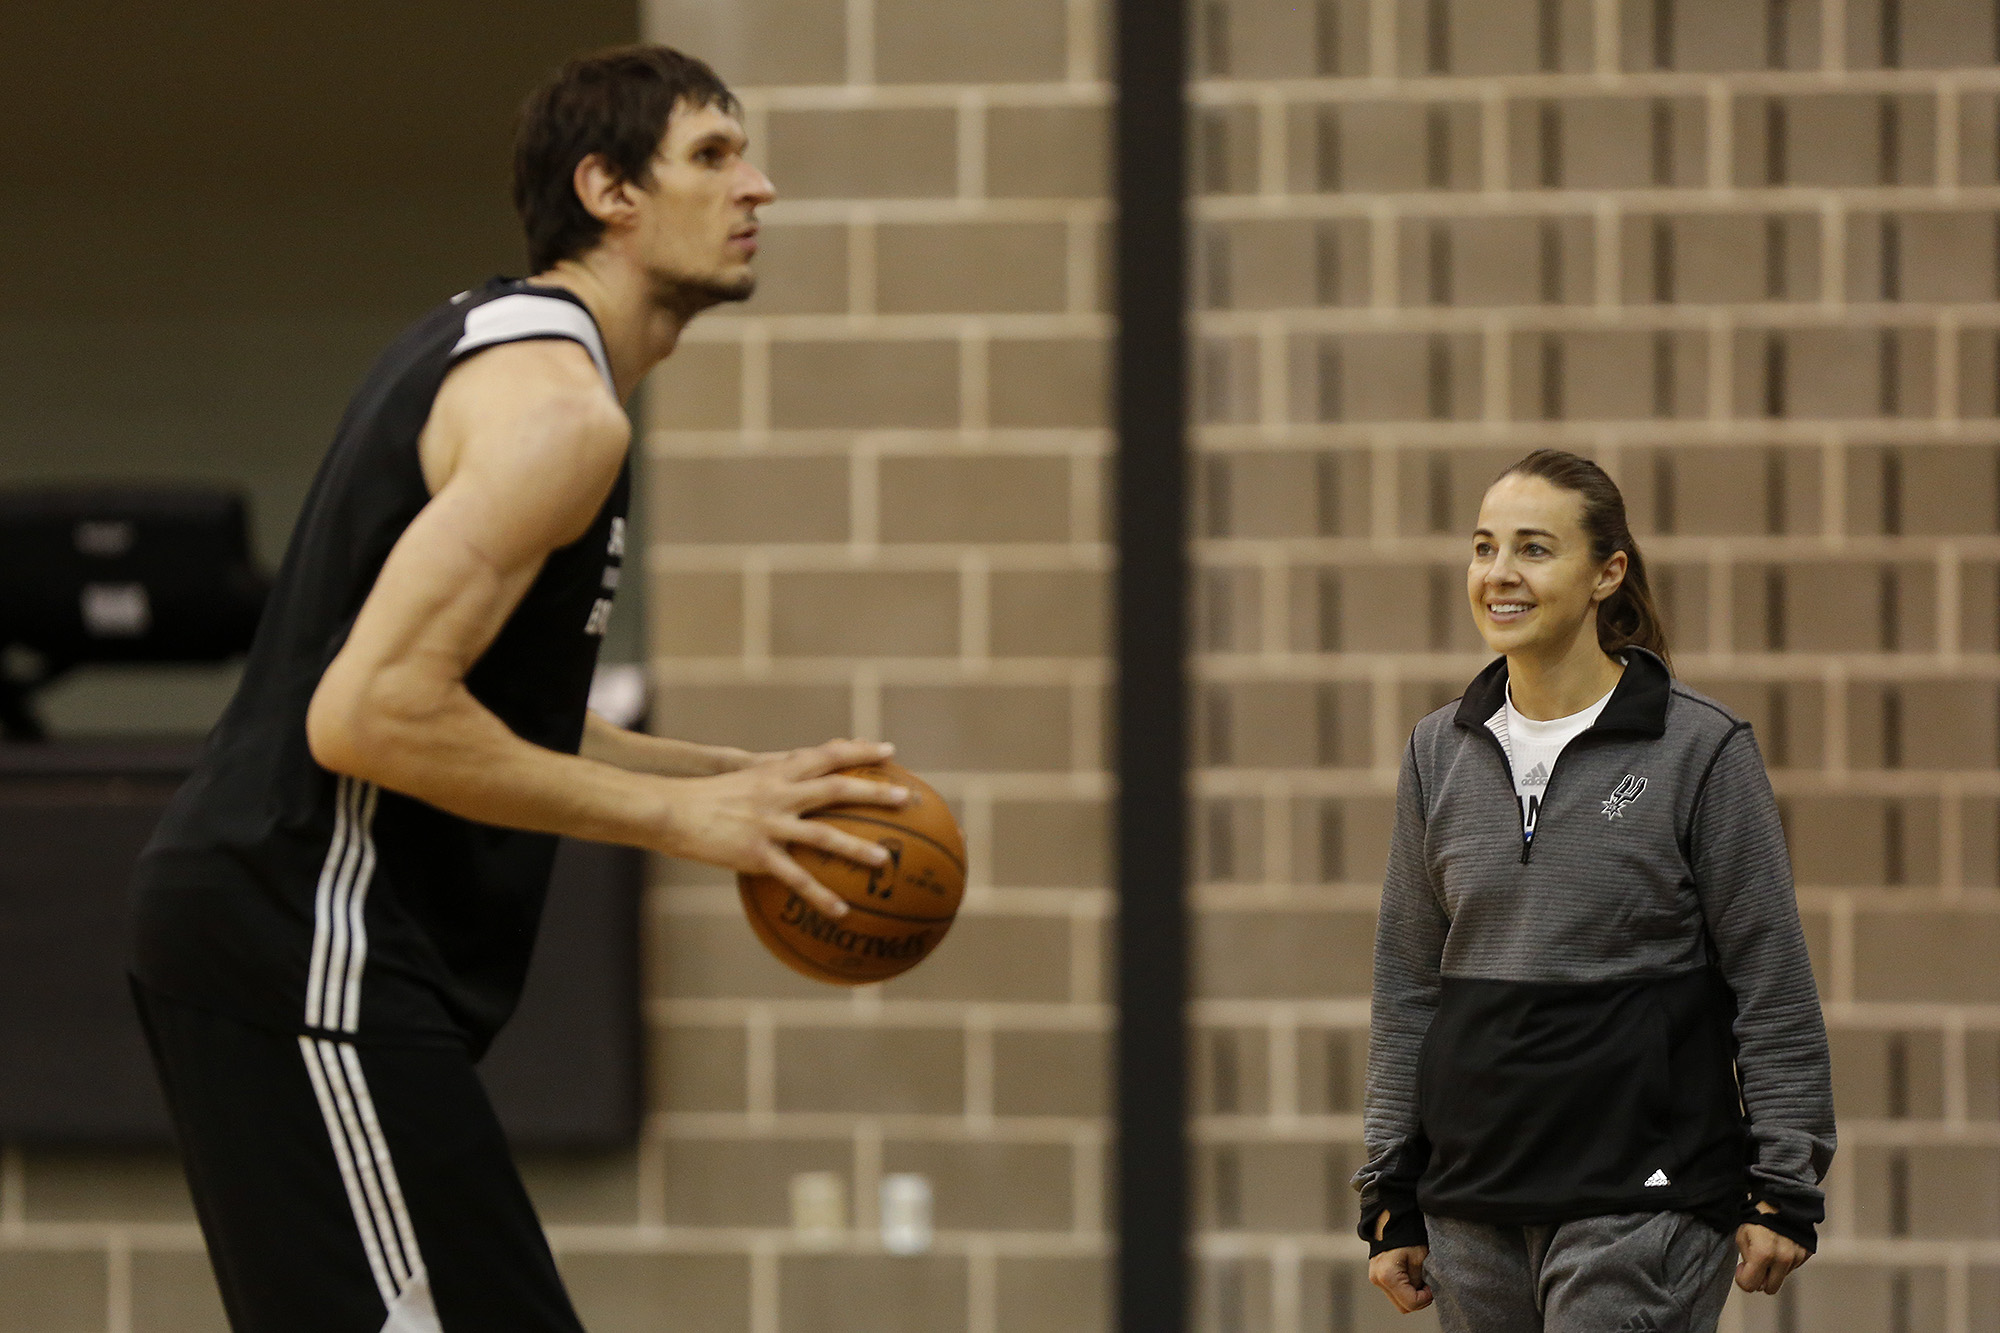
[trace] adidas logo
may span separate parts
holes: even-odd
[[[1619,1326],[1615,1333],[1659,1333],[1659,1327],[1645,1311],[1635,1313]]]
[[[1522,779],[1522,787],[1545,787],[1549,780],[1549,771],[1545,763],[1538,762],[1533,767]]]
[[[1656,1169],[1644,1183],[1644,1187],[1666,1187],[1670,1185],[1669,1179],[1662,1169]]]

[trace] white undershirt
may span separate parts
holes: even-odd
[[[1533,839],[1539,808],[1550,775],[1563,748],[1595,722],[1611,698],[1611,690],[1581,712],[1550,720],[1529,719],[1517,711],[1512,702],[1510,685],[1504,705],[1486,723],[1509,757],[1515,790],[1521,812],[1524,838]]]

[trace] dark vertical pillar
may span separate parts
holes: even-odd
[[[1185,0],[1116,0],[1116,338],[1117,696],[1115,753],[1117,888],[1117,1320],[1121,1333],[1183,1333],[1188,1327],[1188,1137],[1186,1128],[1188,948],[1188,681],[1186,224],[1187,16]]]

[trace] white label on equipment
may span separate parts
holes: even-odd
[[[81,595],[81,614],[86,632],[96,638],[142,638],[151,627],[150,603],[145,585],[136,583],[91,583],[84,585]]]

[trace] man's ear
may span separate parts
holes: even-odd
[[[592,153],[580,160],[574,170],[572,180],[577,197],[589,213],[610,228],[630,220],[637,210],[632,183],[619,175],[602,153]]]

